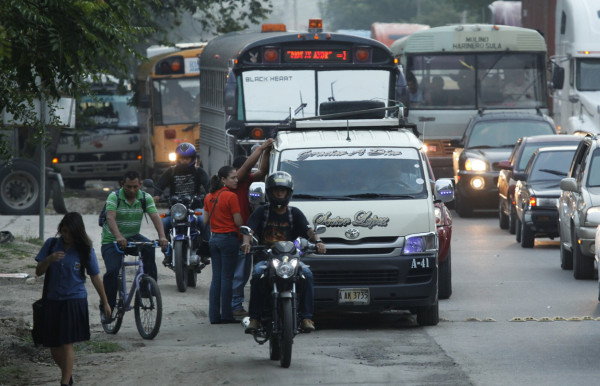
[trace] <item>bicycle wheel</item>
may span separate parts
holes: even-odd
[[[124,302],[122,298],[122,278],[120,275],[118,281],[118,286],[119,290],[117,292],[116,305],[112,311],[111,320],[107,323],[102,323],[102,326],[105,332],[109,334],[116,334],[119,330],[122,324],[124,313],[123,306]],[[102,321],[102,314],[101,319]]]
[[[144,274],[139,278],[139,289],[135,294],[134,311],[137,329],[141,336],[145,339],[153,339],[158,333],[160,328],[162,316],[162,298],[157,282],[151,277]]]
[[[188,267],[184,264],[187,254],[187,245],[182,241],[175,241],[173,249],[174,249],[173,254],[174,263],[175,267],[174,268],[177,287],[179,292],[186,292],[188,284],[188,277],[187,273]]]
[[[280,343],[280,366],[287,369],[291,363],[293,339],[294,335],[293,330],[294,332],[292,309],[292,299],[281,299],[281,309],[282,313]]]

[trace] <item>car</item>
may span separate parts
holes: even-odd
[[[598,279],[598,301],[600,301],[600,225],[596,227],[594,247],[594,264],[595,266],[594,270]],[[588,220],[600,224],[600,212],[591,212],[588,216]]]
[[[525,178],[524,171],[534,151],[540,147],[553,146],[576,146],[584,136],[578,135],[560,135],[543,135],[519,138],[513,149],[509,159],[506,161],[501,161],[498,165],[501,169],[499,173],[498,182],[499,210],[498,208],[499,223],[500,229],[508,229],[510,234],[515,234],[516,230],[516,216],[514,202],[514,191],[517,181]]]
[[[452,223],[452,217],[450,211],[443,201],[435,200],[434,205],[435,218],[438,237],[438,299],[448,299],[452,293],[451,249]],[[427,162],[428,169],[431,177],[432,190],[435,179],[434,173],[427,155],[423,153],[424,158]]]
[[[511,152],[519,138],[525,136],[557,134],[555,126],[551,118],[542,114],[522,112],[492,112],[490,113],[481,113],[470,119],[462,138],[452,138],[451,143],[455,149],[453,153],[453,164],[455,183],[455,209],[460,217],[470,217],[475,209],[498,209],[498,190],[499,162],[508,160]]]
[[[559,200],[559,219],[561,269],[573,269],[573,276],[577,279],[591,279],[595,276],[594,265],[594,249],[596,228],[600,223],[591,215],[600,211],[600,138],[596,135],[583,138],[576,151],[567,177],[560,181],[561,194]]]
[[[535,150],[528,163],[525,171],[526,179],[517,181],[514,192],[517,223],[516,238],[523,248],[533,248],[536,237],[548,237],[552,239],[558,236],[558,213],[557,206],[560,193],[559,185],[562,178],[566,177],[577,146],[561,146],[559,147],[543,147]]]

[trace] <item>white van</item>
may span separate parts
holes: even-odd
[[[439,322],[438,307],[438,239],[435,221],[434,200],[449,201],[454,198],[451,180],[442,180],[432,183],[427,159],[421,150],[422,143],[411,131],[400,127],[398,117],[381,119],[292,121],[290,125],[278,131],[270,165],[270,172],[285,171],[292,175],[294,182],[294,193],[290,205],[301,209],[313,227],[323,223],[328,229],[321,236],[327,248],[326,255],[307,255],[302,260],[311,267],[315,281],[315,309],[363,312],[378,312],[390,309],[409,310],[416,314],[418,325],[435,325]]]

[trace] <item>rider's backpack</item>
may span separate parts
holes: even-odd
[[[100,227],[103,227],[106,221],[106,202],[99,214],[98,223]],[[146,192],[142,191],[143,196],[141,201],[142,207],[144,214],[146,211]],[[118,209],[120,203],[119,190],[117,190],[114,192],[117,198],[117,207]]]

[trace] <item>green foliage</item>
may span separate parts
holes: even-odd
[[[87,91],[86,76],[90,74],[110,74],[127,79],[134,64],[144,59],[140,52],[149,42],[159,40],[165,44],[168,31],[179,24],[184,13],[192,12],[208,32],[225,32],[246,28],[249,23],[256,23],[271,12],[270,0],[75,0],[68,1],[52,0],[39,1],[0,0],[0,111],[4,110],[14,117],[7,128],[0,121],[0,161],[9,159],[13,150],[7,136],[13,124],[31,128],[29,140],[35,143],[48,142],[46,127],[55,127],[61,124],[55,119],[45,123],[39,119],[38,108],[33,104],[35,100],[55,101],[62,96],[76,97]]]
[[[124,351],[124,348],[116,342],[102,341],[93,339],[88,341],[83,341],[75,344],[75,348],[76,352],[95,353],[110,353],[115,352]]]

